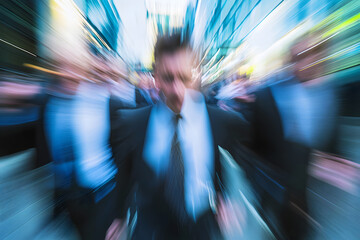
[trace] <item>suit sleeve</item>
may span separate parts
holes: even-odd
[[[253,139],[253,130],[252,126],[248,120],[249,119],[245,119],[243,115],[232,112],[227,112],[226,131],[226,138],[224,146],[221,146],[228,151],[237,164],[248,174],[249,174],[252,168],[252,160],[256,158],[255,154],[249,148],[252,143]]]
[[[131,181],[132,163],[132,153],[128,145],[129,143],[129,137],[130,132],[125,120],[122,115],[122,110],[117,108],[112,108],[111,115],[111,125],[110,144],[112,148],[114,160],[116,164],[118,171],[116,178],[116,182],[117,186],[116,189],[118,197],[117,206],[116,213],[117,211],[117,217],[123,219],[125,218],[128,206],[127,201],[131,191],[132,185]]]

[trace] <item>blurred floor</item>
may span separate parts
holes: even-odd
[[[310,213],[320,226],[314,239],[359,239],[360,234],[360,230],[358,226],[358,219],[360,215],[360,188],[360,137],[360,117],[341,117],[340,121],[339,152],[342,157],[324,157],[312,164],[310,171],[309,188],[308,195],[310,206]]]
[[[51,164],[36,169],[32,169],[33,158],[35,154],[35,149],[31,149],[8,156],[0,158],[0,235],[3,240],[7,240],[14,239],[18,240],[25,239],[77,239],[77,235],[69,221],[66,220],[66,216],[61,217],[55,221],[52,221],[53,197],[53,177],[50,173]]]
[[[53,178],[50,172],[51,164],[35,169],[30,169],[35,150],[31,149],[26,151],[9,156],[0,158],[0,188],[1,192],[0,199],[0,233],[4,240],[15,239],[78,239],[76,231],[69,221],[68,216],[64,214],[54,221],[51,217],[52,211]],[[309,180],[308,194],[311,220],[316,228],[316,232],[309,239],[356,239],[360,234],[357,218],[360,214],[360,205],[357,188],[355,194],[328,183],[314,173]],[[231,199],[239,203],[241,211],[239,223],[242,226],[226,234],[227,239],[249,239],[260,240],[275,239],[262,219],[255,209],[256,201],[254,194],[246,178],[244,171],[234,163],[230,156],[222,150],[222,160],[226,173],[229,189]],[[354,186],[358,187],[356,181]]]
[[[360,210],[358,197],[344,191],[314,178],[310,178],[309,194],[308,194],[310,213],[319,225],[315,234],[311,239],[326,239],[330,240],[341,239],[345,240],[352,239],[357,239],[360,235],[360,231],[358,227],[358,218]]]
[[[264,222],[255,208],[256,201],[254,193],[247,179],[244,171],[237,165],[229,154],[225,150],[219,149],[222,156],[223,169],[225,169],[225,184],[229,189],[229,194],[230,199],[240,205],[242,215],[239,220],[241,228],[239,229],[234,229],[234,231],[226,235],[227,239],[231,240],[242,239],[266,240],[271,239],[275,239],[273,235],[270,231],[265,222]]]

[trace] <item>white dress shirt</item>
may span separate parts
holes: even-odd
[[[207,110],[203,95],[196,91],[187,89],[185,94],[182,108],[180,113],[182,117],[179,121],[178,126],[178,136],[184,160],[184,179],[185,202],[188,215],[195,220],[204,212],[210,208],[210,202],[214,192],[214,186],[212,181],[214,172],[214,154],[212,133]],[[175,130],[173,123],[173,118],[174,114],[162,101],[154,106],[151,112],[149,120],[143,154],[145,160],[154,171],[158,177],[163,178],[168,168],[172,140]]]
[[[111,81],[112,85],[111,86],[111,94],[116,97],[117,97],[130,106],[135,107],[136,105],[135,86],[127,81],[123,79],[119,79],[118,81]]]
[[[60,179],[60,183],[66,183],[61,177],[65,177],[69,178],[74,169],[75,172],[77,184],[85,188],[95,189],[100,187],[114,177],[117,171],[113,158],[111,148],[109,144],[110,127],[109,106],[109,92],[107,87],[87,82],[82,82],[79,86],[76,95],[66,98],[62,98],[56,97],[51,99],[46,110],[46,128],[52,154],[55,164],[55,172],[61,171]],[[68,156],[63,154],[63,144],[71,144],[72,157],[71,162],[62,158]],[[71,141],[67,140],[71,137]]]
[[[312,146],[313,120],[314,113],[312,112],[313,108],[307,90],[299,83],[294,83],[282,83],[272,86],[271,90],[280,114],[284,131],[284,137],[289,140],[296,142],[301,143],[307,146]]]

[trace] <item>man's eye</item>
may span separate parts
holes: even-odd
[[[180,75],[180,79],[181,79],[183,83],[184,81],[184,83],[188,81],[188,77],[184,75]]]
[[[170,75],[165,75],[167,76],[163,76],[163,79],[167,82],[173,82],[174,78],[174,77]]]

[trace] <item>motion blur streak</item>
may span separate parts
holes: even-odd
[[[176,82],[175,93],[186,87],[185,102],[194,91],[200,91],[206,104],[236,115],[249,124],[251,140],[233,148],[231,154],[223,149],[211,152],[211,142],[194,132],[191,140],[198,142],[194,155],[186,146],[184,155],[189,159],[196,158],[194,176],[205,175],[206,181],[190,179],[184,191],[206,196],[224,239],[360,239],[360,105],[360,1],[356,0],[64,0],[1,0],[0,8],[0,239],[109,239],[132,239],[136,228],[142,221],[138,204],[142,201],[133,173],[139,162],[134,161],[128,166],[127,157],[116,151],[116,143],[128,143],[127,148],[134,148],[134,136],[122,120],[134,114],[131,110],[169,102],[161,88],[158,77],[169,84]],[[163,56],[170,62],[156,67],[154,47],[160,37],[180,34],[182,42],[189,43],[194,54],[187,58],[187,52],[173,56],[171,51]],[[149,151],[154,168],[163,168],[157,158],[173,144],[156,132],[151,136],[154,143]],[[216,152],[220,156],[221,174],[210,164],[202,166],[202,158],[216,158]],[[193,125],[195,130],[207,136],[211,123]],[[201,230],[204,234],[216,232],[213,225],[204,223]],[[188,202],[203,207],[203,199],[187,197]],[[215,192],[215,183],[209,183],[213,178],[219,181],[221,191]],[[143,167],[144,175],[162,174]],[[200,107],[193,111],[200,115],[211,111]],[[119,127],[126,137],[113,139]],[[190,75],[182,76],[180,69],[191,69]],[[182,85],[188,78],[193,81],[191,85]],[[154,128],[168,127],[164,121]],[[154,229],[153,238],[162,236]],[[200,221],[194,212],[191,220]],[[172,76],[169,69],[180,74]],[[145,131],[139,123],[138,131]],[[156,74],[159,69],[163,71],[161,76]],[[124,196],[129,187],[129,196]],[[197,103],[202,101],[198,95]]]

